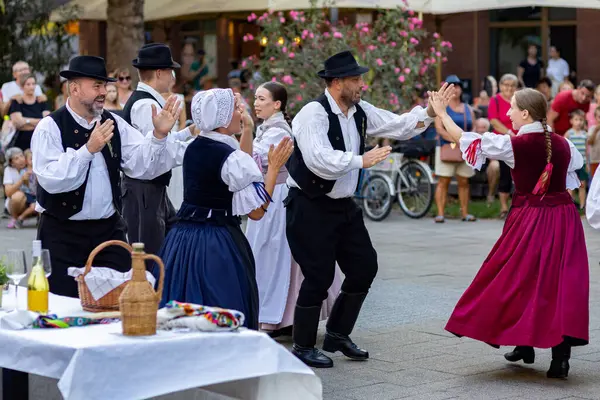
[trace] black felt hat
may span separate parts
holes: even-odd
[[[159,43],[153,43],[142,46],[138,52],[138,56],[132,63],[133,67],[144,70],[169,69],[176,69],[181,67],[181,65],[173,60],[170,48],[167,45]]]
[[[344,51],[333,56],[327,59],[324,64],[325,69],[318,72],[318,76],[322,78],[342,78],[362,75],[368,72],[370,68],[362,67],[360,66],[350,51]]]
[[[68,69],[60,72],[59,75],[68,80],[80,77],[90,78],[110,82],[116,82],[117,79],[107,77],[107,74],[105,61],[103,58],[94,56],[75,56],[69,63]]]

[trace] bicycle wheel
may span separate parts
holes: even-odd
[[[408,217],[417,219],[425,216],[430,209],[434,198],[434,184],[429,177],[430,176],[423,166],[413,161],[409,161],[402,166],[396,180],[396,188],[399,204],[402,210]]]
[[[363,186],[362,191],[362,207],[367,217],[374,221],[380,221],[386,218],[391,211],[393,200],[389,187],[385,179],[376,175],[371,175]]]

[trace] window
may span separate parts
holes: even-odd
[[[513,22],[520,21],[541,21],[542,7],[522,7],[520,8],[512,8],[497,10],[490,10],[490,21],[495,22],[505,22],[509,21]]]

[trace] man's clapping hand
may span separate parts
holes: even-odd
[[[369,151],[363,154],[362,158],[363,160],[363,168],[369,168],[375,165],[384,160],[388,157],[391,152],[392,148],[390,146],[386,146],[379,148],[379,144]]]
[[[88,150],[92,154],[94,154],[101,151],[108,142],[110,141],[114,134],[114,123],[112,119],[108,119],[102,124],[96,123],[95,128],[94,128],[86,145]]]

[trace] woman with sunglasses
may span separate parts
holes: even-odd
[[[113,74],[118,79],[117,84],[118,93],[118,97],[121,108],[123,108],[127,102],[127,101],[133,92],[132,85],[132,78],[129,69],[125,68],[121,68],[116,70]]]

